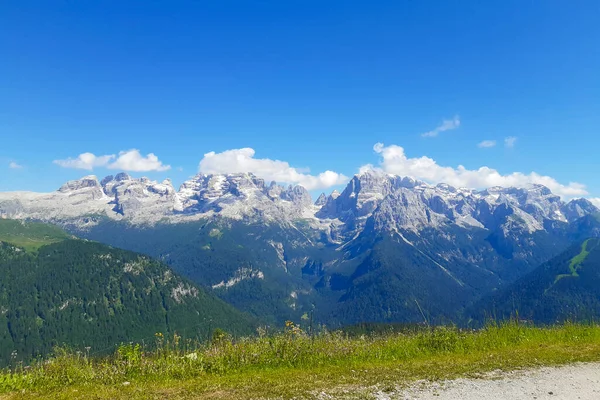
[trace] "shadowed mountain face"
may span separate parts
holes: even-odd
[[[472,308],[471,313],[479,320],[486,316],[498,318],[508,318],[517,314],[521,318],[549,324],[566,321],[597,320],[600,316],[600,239],[592,238],[574,245],[499,292],[483,299]]]
[[[408,322],[455,319],[475,301],[515,281],[566,249],[574,242],[599,235],[598,209],[583,198],[566,203],[544,186],[537,185],[527,188],[491,188],[479,191],[441,184],[434,186],[410,178],[371,172],[354,176],[342,192],[323,195],[313,204],[308,193],[300,186],[285,188],[274,183],[268,184],[251,174],[196,176],[175,190],[169,181],[159,183],[122,174],[99,181],[93,176],[70,182],[54,193],[0,193],[0,215],[12,218],[43,220],[57,224],[78,235],[160,258],[182,274],[232,304],[272,323],[277,323],[313,312],[316,320],[331,325],[370,321],[401,321]]]
[[[104,244],[74,239],[56,227],[38,223],[4,220],[0,220],[0,359],[4,365],[11,359],[27,360],[46,354],[58,345],[72,346],[80,350],[89,346],[93,352],[112,351],[117,343],[144,340],[152,344],[156,331],[168,335],[177,332],[188,337],[206,338],[214,327],[225,327],[236,334],[248,334],[254,332],[252,320],[190,281],[179,276],[162,263],[143,255],[110,247]]]

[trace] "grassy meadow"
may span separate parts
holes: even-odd
[[[217,331],[209,343],[183,341],[176,334],[167,336],[157,332],[152,349],[145,349],[139,344],[122,344],[111,357],[88,357],[89,349],[83,351],[56,349],[54,356],[29,366],[15,365],[0,374],[0,398],[12,399],[29,398],[70,399],[147,399],[191,399],[322,398],[328,394],[338,398],[368,399],[376,390],[391,391],[417,380],[435,380],[465,376],[475,377],[493,370],[509,370],[546,365],[557,365],[571,362],[600,360],[600,327],[593,324],[568,324],[551,327],[535,327],[514,322],[488,325],[482,330],[461,330],[454,327],[425,328],[403,332],[385,332],[366,335],[324,332],[311,336],[290,321],[281,333],[232,340],[225,332]]]
[[[37,223],[26,223],[16,220],[0,219],[0,241],[6,242],[30,252],[36,251],[42,246],[62,241],[71,237],[61,229],[52,225]]]

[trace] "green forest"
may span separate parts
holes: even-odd
[[[248,334],[254,331],[253,320],[199,287],[175,274],[165,265],[146,256],[89,241],[72,239],[57,229],[47,233],[45,225],[33,223],[17,226],[15,221],[0,221],[0,364],[6,365],[16,360],[28,360],[48,354],[54,346],[63,345],[89,352],[111,352],[118,343],[147,340],[154,342],[154,334],[158,332],[166,334],[175,332],[186,338],[206,339],[216,327],[225,328],[234,335]],[[25,242],[34,243],[25,239],[29,236],[35,238],[35,246],[20,246]]]

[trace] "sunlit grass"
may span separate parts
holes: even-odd
[[[59,228],[46,224],[34,222],[28,222],[4,219],[0,219],[0,241],[2,241],[24,249],[29,252],[33,252],[45,245],[55,243],[71,237]]]
[[[279,334],[234,340],[222,332],[216,334],[211,343],[182,342],[177,335],[167,338],[158,333],[154,350],[144,350],[140,345],[130,344],[121,346],[113,356],[99,358],[87,357],[85,352],[58,350],[53,358],[27,368],[19,366],[0,375],[0,389],[9,396],[16,398],[33,395],[51,398],[145,398],[150,397],[203,398],[208,395],[215,398],[300,397],[313,398],[315,391],[338,392],[347,397],[360,394],[371,385],[393,386],[419,379],[439,379],[466,375],[470,376],[496,369],[511,369],[542,365],[552,365],[570,362],[600,360],[600,327],[592,325],[567,324],[555,327],[539,328],[511,322],[491,325],[479,331],[463,330],[452,327],[425,328],[418,332],[349,337],[340,332],[325,332],[311,338],[291,323]]]

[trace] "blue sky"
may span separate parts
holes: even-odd
[[[161,180],[170,176],[176,185],[197,172],[203,157],[203,173],[248,168],[310,186],[312,191],[330,190],[367,164],[395,173],[412,174],[430,181],[448,180],[456,184],[479,186],[497,182],[521,184],[542,181],[565,196],[600,196],[600,182],[597,178],[600,117],[600,5],[597,1],[511,1],[329,2],[303,0],[247,2],[60,1],[0,2],[0,190],[52,191],[65,181],[91,173],[102,176],[124,169],[147,169],[131,173]],[[77,157],[84,152],[97,156],[87,164]],[[435,136],[422,136],[440,126],[448,128]],[[504,146],[507,137],[516,138],[512,146]],[[72,168],[96,164],[92,170]],[[339,174],[318,176],[328,170]],[[144,158],[151,152],[158,160]],[[488,147],[477,146],[486,140]]]

